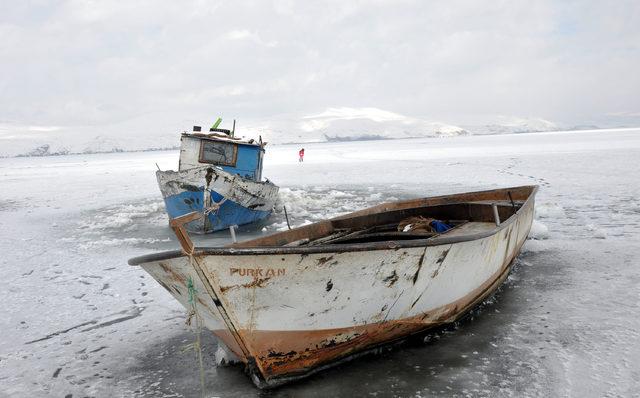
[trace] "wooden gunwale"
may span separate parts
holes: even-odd
[[[372,214],[376,214],[376,210],[380,209],[380,213],[387,211],[398,210],[401,206],[428,200],[445,200],[451,197],[454,201],[446,204],[451,205],[468,203],[473,201],[472,199],[455,202],[457,196],[487,195],[491,193],[501,193],[513,190],[530,190],[526,199],[514,214],[493,229],[467,235],[455,236],[440,235],[432,238],[378,242],[372,242],[310,246],[296,246],[288,247],[284,246],[230,247],[195,247],[193,256],[222,255],[240,255],[295,254],[332,253],[353,252],[436,246],[471,241],[485,238],[493,235],[506,228],[514,222],[526,207],[532,204],[539,186],[533,185],[474,192],[447,195],[397,202],[384,203],[373,207],[328,220],[328,222],[333,221],[345,220],[359,216],[364,216]],[[128,259],[128,265],[136,265],[186,256],[180,249],[162,252],[144,255]],[[408,205],[405,209],[411,208]],[[308,226],[298,228],[308,228]]]

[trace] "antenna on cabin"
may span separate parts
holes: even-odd
[[[231,137],[234,137],[235,133],[236,120],[234,118],[233,122],[233,126],[231,134]]]

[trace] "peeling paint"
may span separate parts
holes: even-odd
[[[333,284],[331,280],[329,280],[326,285],[326,290],[327,292],[331,291],[332,287],[333,289]]]
[[[451,248],[444,250],[440,256],[436,261],[437,268],[432,272],[431,277],[432,279],[436,277],[440,271],[441,268]]]
[[[398,279],[398,276],[395,270],[393,270],[392,274],[383,279],[383,282],[387,284],[387,287],[391,287]]]
[[[325,257],[320,257],[317,261],[317,265],[322,265],[328,262],[333,259],[333,256],[329,256]]]
[[[426,252],[427,252],[428,248],[425,248],[424,252],[421,255],[418,261],[417,269],[412,279],[413,284],[415,285],[416,281],[417,283],[418,276],[422,267],[422,266]]]
[[[209,189],[218,193],[225,198],[247,208],[262,211],[271,211],[277,199],[279,187],[270,182],[253,181],[231,174],[220,169],[207,166],[203,166],[179,171],[157,171],[156,175],[160,189],[164,198],[172,197],[186,191],[198,192],[204,190],[205,182],[210,177]]]
[[[513,261],[525,240],[533,218],[533,200],[525,202],[520,194],[514,194],[515,199],[524,203],[518,211],[516,221],[505,219],[501,227],[490,226],[491,233],[470,239],[460,236],[459,241],[440,243],[446,234],[441,235],[437,244],[430,245],[428,240],[421,246],[406,247],[400,243],[377,242],[374,250],[359,250],[360,246],[343,246],[316,252],[302,248],[272,248],[274,243],[257,247],[234,245],[231,250],[222,249],[218,252],[197,252],[208,283],[217,288],[219,299],[214,305],[203,287],[202,304],[198,309],[209,315],[206,323],[247,365],[258,386],[273,386],[350,357],[364,350],[446,323],[453,322],[494,291],[507,276]],[[144,268],[156,279],[167,285],[175,284],[181,291],[170,291],[184,305],[184,278],[191,273],[188,260],[180,256],[143,264]],[[217,315],[215,305],[224,307],[244,346],[240,348]],[[315,228],[327,234],[326,224],[284,232],[273,238],[261,238],[263,243],[277,238],[288,241]],[[257,269],[280,269],[284,270],[283,275],[264,280]],[[334,289],[334,278],[339,284],[339,294],[325,294]],[[230,272],[229,267],[238,268],[237,272]]]

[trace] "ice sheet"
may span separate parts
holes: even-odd
[[[556,133],[456,137],[433,139],[305,144],[305,163],[297,163],[298,144],[267,147],[264,175],[281,186],[281,201],[271,220],[254,230],[243,228],[239,235],[245,239],[285,227],[281,205],[286,205],[293,224],[300,225],[389,200],[524,184],[541,184],[532,234],[515,269],[500,292],[469,321],[423,345],[407,347],[370,360],[360,360],[277,391],[274,395],[481,396],[630,396],[639,393],[640,315],[640,129],[614,132]],[[168,228],[154,174],[156,163],[163,169],[176,167],[177,151],[0,159],[0,218],[1,282],[0,396],[187,396],[199,394],[197,365],[193,353],[181,351],[194,337],[184,324],[185,312],[178,303],[139,268],[126,265],[128,257],[179,247]],[[209,368],[206,373],[208,394],[216,396],[259,395],[239,368]],[[211,365],[216,342],[208,338],[204,354]],[[224,232],[205,238],[214,245],[228,241],[229,236]]]

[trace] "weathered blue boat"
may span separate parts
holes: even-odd
[[[156,175],[170,220],[195,211],[204,213],[205,216],[186,225],[190,232],[208,233],[226,229],[231,226],[253,223],[264,219],[270,215],[277,199],[279,188],[268,180],[262,182],[262,169],[266,142],[234,138],[234,131],[217,128],[220,118],[208,134],[201,133],[199,126],[194,126],[194,131],[182,134],[178,171],[157,171]]]

